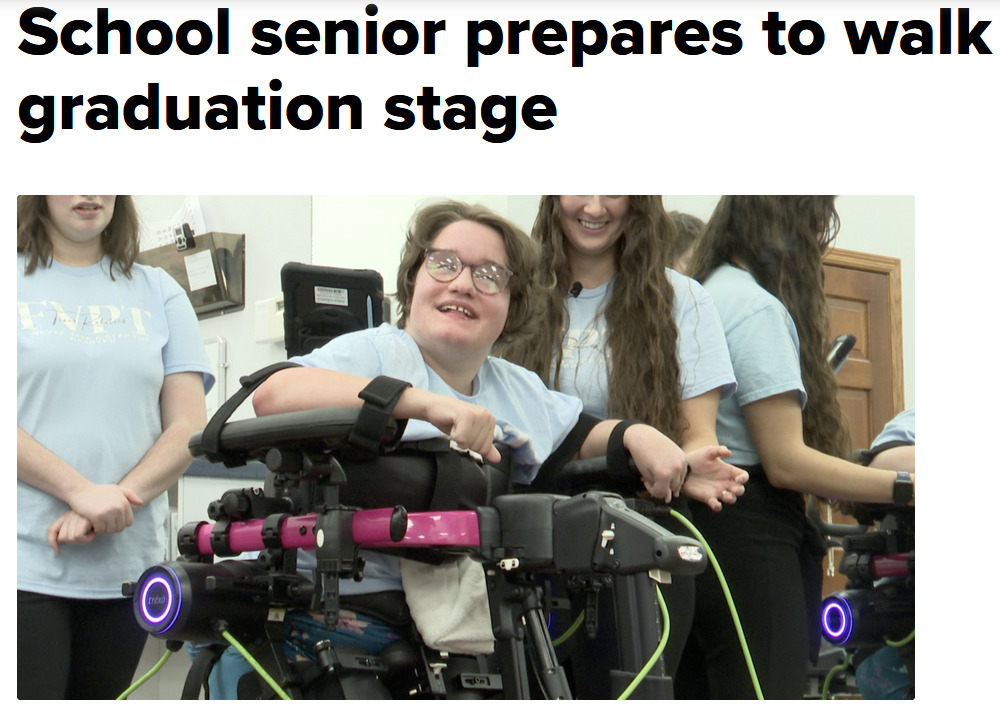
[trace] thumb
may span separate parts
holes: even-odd
[[[133,505],[138,507],[143,505],[143,501],[131,490],[126,488],[122,488],[123,493],[127,500]]]
[[[494,444],[490,448],[484,456],[485,460],[492,463],[498,463],[502,458],[500,453]]]

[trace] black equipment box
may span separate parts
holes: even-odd
[[[281,278],[284,306],[283,310],[285,346],[288,357],[303,355],[323,345],[336,336],[361,329],[377,326],[383,323],[384,309],[383,278],[377,271],[325,267],[291,262],[281,268]]]

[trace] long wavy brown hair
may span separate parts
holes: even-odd
[[[702,282],[720,265],[730,263],[746,268],[761,286],[780,300],[792,316],[799,335],[801,372],[808,398],[803,414],[803,437],[807,445],[824,453],[849,459],[851,447],[847,424],[837,399],[837,385],[828,358],[831,338],[829,312],[823,288],[823,258],[839,231],[840,223],[833,196],[787,196],[722,196],[697,245],[688,267],[689,275]]]
[[[52,244],[48,233],[52,223],[45,195],[18,195],[17,200],[17,252],[27,254],[25,274],[32,274],[40,263],[43,267],[49,266],[52,258]],[[116,266],[126,278],[131,278],[131,268],[139,252],[140,221],[131,196],[117,194],[112,219],[102,233],[101,240],[102,249],[112,260],[111,277],[113,280]]]
[[[619,277],[604,308],[607,330],[605,352],[608,370],[608,416],[636,419],[651,424],[667,435],[677,439],[685,428],[680,409],[679,371],[676,350],[678,332],[672,316],[674,292],[665,272],[665,250],[674,242],[675,226],[663,207],[661,196],[632,196],[629,200],[623,236],[616,244],[616,264]],[[504,351],[504,357],[535,371],[548,385],[558,386],[568,314],[565,301],[572,282],[558,196],[541,197],[532,235],[542,249],[541,276],[544,309],[536,333],[513,344]]]

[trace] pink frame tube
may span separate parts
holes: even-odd
[[[478,518],[475,511],[415,512],[407,514],[407,527],[403,539],[397,542],[390,539],[390,520],[394,509],[385,508],[354,511],[352,517],[352,538],[361,548],[476,547],[480,545]],[[314,528],[318,516],[314,513],[297,516],[288,516],[280,524],[279,536],[281,548],[312,550],[316,548]],[[245,520],[230,523],[228,531],[228,547],[235,553],[265,549],[262,533],[264,519]],[[215,524],[205,522],[196,529],[195,542],[199,555],[212,555],[211,536]]]

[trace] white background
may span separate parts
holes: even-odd
[[[43,58],[22,54],[18,17],[30,4],[4,0],[0,14],[0,54],[3,70],[2,109],[3,218],[12,226],[17,193],[74,192],[81,188],[146,195],[530,194],[592,190],[680,195],[762,192],[914,195],[916,211],[916,372],[922,418],[921,481],[922,544],[935,560],[924,565],[920,607],[922,700],[959,701],[990,689],[996,635],[985,584],[992,548],[983,527],[996,515],[992,452],[978,450],[995,432],[986,419],[994,399],[996,250],[998,65],[995,55],[949,55],[851,55],[842,21],[925,19],[936,28],[939,4],[923,2],[597,2],[378,2],[378,21],[447,19],[436,55],[257,56],[250,53],[250,26],[257,20],[367,20],[363,2],[231,2],[229,56],[187,57],[173,50],[159,57],[53,53]],[[114,95],[121,101],[158,81],[162,95],[242,95],[250,84],[265,92],[272,77],[285,83],[281,96],[357,94],[364,100],[364,130],[335,131],[90,131],[80,121],[43,144],[22,143],[18,107],[25,95]],[[744,49],[735,56],[684,56],[667,40],[663,55],[618,57],[609,51],[571,69],[567,53],[547,58],[534,52],[523,35],[520,55],[485,57],[480,69],[465,68],[465,22],[487,18],[507,20],[640,20],[738,20]],[[559,107],[554,129],[539,133],[522,128],[506,144],[487,144],[479,131],[387,131],[382,103],[393,93],[415,95],[427,84],[443,95],[549,95]],[[53,2],[57,28],[72,18],[96,22],[96,6],[110,6],[111,16],[137,25],[156,17],[176,27],[187,18],[215,21],[215,5],[201,2]],[[812,56],[770,56],[760,26],[769,9],[790,23],[806,18],[819,22],[827,34],[824,49]],[[993,20],[983,37],[994,52],[1000,51],[1000,2],[969,2],[972,21]]]

